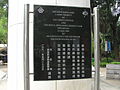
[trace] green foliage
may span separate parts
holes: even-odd
[[[111,64],[109,63],[113,62],[113,59],[109,57],[110,58],[102,58],[100,62],[100,66],[102,67],[106,67],[106,64]]]
[[[94,62],[94,58],[92,58],[92,62]]]
[[[120,64],[120,62],[111,62],[111,64]]]
[[[111,41],[113,41],[113,39],[118,37],[118,35],[114,35],[113,31],[116,32],[118,31],[116,31],[117,25],[117,23],[120,15],[119,14],[116,16],[113,15],[111,9],[112,7],[113,9],[116,3],[116,0],[104,0],[100,5],[100,24],[101,30],[100,28],[101,33],[102,33],[106,36],[110,36],[111,37]]]
[[[7,18],[6,17],[2,17],[0,20],[0,39],[1,43],[7,43]]]
[[[113,62],[113,59],[109,57],[108,58],[104,57],[106,58],[102,58],[101,61],[101,62],[105,62],[108,63]]]
[[[111,58],[102,58],[100,62],[100,67],[106,67],[107,64],[120,64],[120,62],[113,62],[115,61]],[[92,64],[94,67],[94,58],[92,58]]]
[[[107,62],[100,62],[100,67],[106,67],[106,64],[110,64]],[[93,61],[92,60],[92,65],[95,66],[95,62]]]
[[[120,62],[109,62],[111,63],[104,62],[100,62],[100,66],[102,67],[106,67],[107,64],[120,64]]]
[[[8,20],[7,16],[8,16],[7,12],[8,13],[7,9],[8,11],[7,2],[9,1],[5,0],[1,0],[0,3],[0,43],[7,43],[7,33],[8,29],[7,31],[8,27],[7,29],[8,25],[7,27]]]
[[[8,4],[8,0],[0,0],[0,7],[2,7]]]
[[[110,63],[104,62],[100,62],[100,67],[106,67],[107,64],[111,64]]]
[[[91,46],[91,52],[93,58],[94,56],[94,44],[93,33],[92,35]]]
[[[116,28],[117,36],[119,37],[116,38],[120,46],[120,36],[119,38],[120,32],[120,18],[117,23],[117,30]]]
[[[113,11],[117,9],[115,8],[116,2],[116,0],[94,0],[94,4],[92,4],[92,7],[94,7],[98,5],[99,5],[100,9],[99,14],[100,12],[100,32],[104,35],[102,36],[105,36],[101,38],[102,42],[103,40],[107,40],[106,38],[103,38],[107,36],[109,36],[109,39],[107,39],[111,41],[112,45],[112,53],[114,53],[115,59],[117,61],[119,61],[119,57],[120,41],[120,35],[119,37],[120,33],[120,23],[119,18],[120,14],[113,15]],[[105,49],[103,49],[104,47],[104,41],[103,44],[101,44],[101,51]]]

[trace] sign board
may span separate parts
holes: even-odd
[[[105,51],[107,52],[111,52],[111,42],[109,41],[105,41]]]
[[[55,80],[72,79],[91,78],[91,40],[90,13],[90,8],[67,7],[61,6],[51,6],[39,5],[35,5],[34,8],[34,79],[35,81],[42,80]]]
[[[111,42],[109,40],[107,44],[109,45],[107,45],[108,47],[108,51],[111,51]]]

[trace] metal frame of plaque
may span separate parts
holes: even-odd
[[[35,5],[34,6],[34,79],[35,81],[44,80],[59,80],[70,79],[74,79],[91,78],[91,36],[90,13],[90,8],[73,7],[55,6]]]

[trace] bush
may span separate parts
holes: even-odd
[[[113,59],[109,57],[110,58],[105,58],[107,57],[103,58],[102,57],[101,62],[105,62],[108,63],[113,62]]]
[[[94,58],[92,58],[92,62],[94,62]]]
[[[109,64],[120,64],[120,62],[112,62]]]
[[[105,66],[110,63],[105,62],[101,62],[100,65],[102,67],[107,67]]]
[[[106,67],[107,64],[120,64],[120,62],[109,62],[111,63],[104,62],[100,62],[100,66],[102,67]]]
[[[102,58],[100,62],[100,67],[106,67],[106,64],[120,64],[120,62],[114,62],[112,58]],[[92,58],[92,65],[94,66],[95,65],[94,62],[94,58]]]
[[[102,62],[100,62],[100,66],[102,67],[106,67],[106,63],[107,65],[108,63],[106,59],[104,61],[104,58]],[[92,65],[95,66],[94,59],[93,57],[92,60]]]

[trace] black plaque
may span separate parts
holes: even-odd
[[[91,78],[91,40],[90,13],[90,8],[67,7],[61,6],[51,6],[35,5],[34,8],[34,79],[35,81],[42,80],[55,80],[72,79]]]

